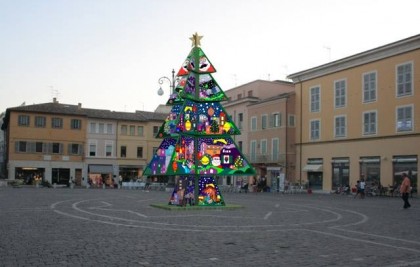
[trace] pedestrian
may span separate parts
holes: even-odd
[[[362,199],[364,199],[365,195],[365,190],[366,184],[364,179],[361,179],[360,183],[359,187],[360,185],[360,194]]]
[[[400,186],[400,190],[401,196],[404,202],[404,204],[403,208],[406,209],[410,207],[411,207],[410,203],[408,202],[409,194],[411,190],[411,183],[406,173],[404,173],[402,174],[403,180]]]
[[[360,191],[360,182],[361,181],[357,180],[356,185],[356,195],[353,197],[355,198],[359,195]]]

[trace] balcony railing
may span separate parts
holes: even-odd
[[[253,164],[264,163],[278,163],[285,164],[286,159],[286,155],[284,154],[263,154],[259,153],[255,154],[251,153],[252,154],[244,154],[244,156],[248,159],[249,163]]]

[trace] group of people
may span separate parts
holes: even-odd
[[[411,207],[411,205],[408,200],[409,198],[410,193],[412,189],[411,186],[411,182],[407,174],[403,172],[402,177],[403,179],[401,184],[399,188],[399,192],[404,202],[403,208],[406,209]],[[364,179],[362,179],[357,181],[356,188],[356,193],[354,197],[355,198],[359,196],[359,194],[361,199],[365,198],[365,193],[366,183]]]

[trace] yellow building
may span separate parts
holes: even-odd
[[[297,170],[296,176],[303,181],[308,181],[313,188],[331,191],[342,185],[355,186],[357,180],[363,179],[373,187],[380,185],[388,188],[395,183],[400,183],[402,173],[406,172],[410,177],[415,189],[418,190],[418,159],[420,151],[420,116],[417,116],[420,102],[419,86],[420,82],[420,34],[412,37],[389,44],[307,70],[289,75],[295,84],[296,98],[297,130],[296,134]]]

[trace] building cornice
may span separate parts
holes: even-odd
[[[416,35],[411,37],[366,51],[316,67],[299,72],[288,75],[287,79],[292,79],[294,83],[298,83],[341,71],[387,58],[405,53],[420,49],[420,35]]]

